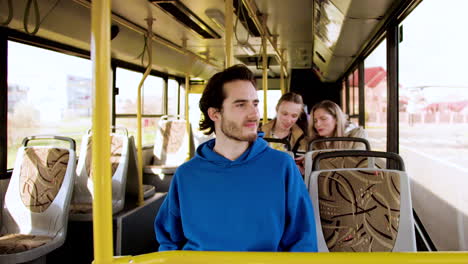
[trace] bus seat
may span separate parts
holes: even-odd
[[[370,144],[368,140],[362,137],[328,137],[326,138],[321,138],[313,140],[309,143],[308,147],[308,151],[310,151],[315,150],[315,146],[322,143],[325,143],[340,142],[341,146],[339,149],[346,149],[367,150],[371,150],[371,148]]]
[[[13,172],[5,197],[2,213],[2,224],[0,240],[0,263],[19,263],[33,261],[45,261],[45,255],[60,246],[64,243],[67,231],[68,213],[73,187],[76,160],[74,139],[56,136],[32,136],[24,139],[22,146],[18,151]],[[42,140],[46,139],[62,140],[70,143],[70,149],[51,145],[41,146],[27,146],[28,141],[37,139]]]
[[[315,217],[319,252],[376,252],[380,251],[389,252],[416,252],[416,245],[409,180],[408,176],[404,170],[403,160],[396,154],[392,153],[368,151],[340,151],[334,152],[319,153],[315,158],[313,171],[307,182],[310,196],[315,209]],[[374,163],[368,161],[368,157],[392,159],[401,164],[400,169],[383,169],[376,167]],[[326,159],[332,159],[334,162],[320,162]]]
[[[309,178],[312,172],[312,166],[314,158],[320,153],[327,152],[340,151],[340,149],[323,149],[321,150],[315,150],[306,152],[306,153],[304,156],[304,170],[305,172],[304,177],[305,183],[307,183],[309,182]]]
[[[215,133],[211,133],[210,135],[206,135],[202,132],[204,131],[199,131],[198,126],[198,122],[197,124],[191,123],[191,127],[193,142],[193,150],[197,149],[198,146],[205,142],[215,138]]]
[[[265,137],[267,138],[263,138],[264,140],[268,142],[269,146],[274,149],[282,151],[287,153],[293,158],[294,158],[294,154],[291,150],[291,146],[289,141],[285,139],[271,138]]]
[[[89,130],[82,140],[80,156],[78,160],[77,173],[70,212],[70,219],[80,221],[89,221],[92,219],[93,177],[93,173],[91,165],[92,159],[92,136]],[[112,186],[112,209],[114,214],[122,210],[124,206],[125,198],[125,191],[129,159],[129,140],[126,128],[117,128],[124,133],[111,133],[111,156],[110,160],[111,164]]]
[[[306,152],[304,160],[305,176],[304,175],[306,184],[307,183],[310,176],[313,171],[312,166],[313,163],[315,158],[319,153],[332,152],[343,151],[348,149],[322,149],[320,150],[315,150]],[[380,168],[384,168],[385,166],[380,159],[375,159],[371,157],[370,157],[365,161],[367,165],[369,160],[369,166],[377,166]],[[333,164],[340,164],[338,161],[341,159],[326,159],[328,160],[323,160],[320,162],[327,164],[329,164],[329,166],[333,166]],[[340,168],[341,165],[334,165],[334,168]]]
[[[130,135],[129,140],[129,154],[128,175],[127,180],[126,193],[136,199],[138,199],[139,191],[138,167],[137,152],[134,137]],[[152,185],[143,184],[143,195],[144,199],[151,197],[155,194],[155,187]]]
[[[165,187],[161,188],[161,184],[170,183],[172,176],[179,165],[185,162],[188,156],[189,146],[189,136],[187,132],[186,120],[180,119],[176,116],[165,116],[160,119],[159,127],[156,132],[156,135],[153,154],[153,160],[152,165],[148,165],[144,167],[144,174],[145,182],[155,185],[157,192],[163,192]]]
[[[163,116],[159,123],[159,128],[157,129],[154,147],[153,165],[163,165],[167,168],[170,166],[176,167],[182,164],[186,160],[188,151],[188,137],[186,120],[180,119],[175,119],[177,116]]]
[[[356,137],[331,137],[327,138],[322,138],[314,140],[309,143],[308,150],[305,155],[304,161],[305,177],[305,182],[308,182],[308,179],[312,171],[313,160],[318,153],[338,151],[350,149],[361,149],[369,151],[371,150],[370,144],[367,139]],[[314,146],[322,142],[340,142],[340,141],[345,143],[342,148],[338,149],[335,148],[331,149],[314,149]]]

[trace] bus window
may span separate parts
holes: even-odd
[[[137,94],[137,88],[140,81],[143,75],[142,73],[136,72],[121,68],[117,68],[116,75],[116,87],[118,87],[119,91],[118,95],[116,97],[116,114],[136,114]]]
[[[341,106],[344,113],[349,114],[347,113],[348,105],[348,100],[346,92],[346,81],[344,80],[342,81],[341,96]]]
[[[128,128],[129,134],[135,136],[137,129],[136,117],[137,107],[137,89],[143,75],[142,73],[136,72],[121,68],[117,68],[116,85],[119,89],[119,93],[116,97],[116,125]],[[164,80],[163,78],[149,75],[146,79],[143,87],[142,88],[142,103],[143,107],[142,118],[142,141],[143,145],[148,144],[153,144],[159,116],[163,114],[163,102]],[[131,115],[129,116],[121,116],[123,115]]]
[[[359,78],[358,69],[357,69],[352,72],[349,77],[348,76],[350,83],[350,97],[349,101],[350,107],[350,111],[349,115],[350,119],[353,123],[358,124],[359,120],[358,115],[359,117],[359,85],[358,87],[359,82]]]
[[[365,96],[365,123],[372,149],[373,150],[382,151],[386,151],[387,125],[387,82],[386,59],[386,40],[383,40],[377,47],[365,60],[364,80]]]
[[[143,110],[143,115],[157,115],[163,114],[163,101],[164,79],[160,77],[150,75],[146,79],[143,86],[142,98]],[[137,89],[137,85],[134,90],[135,92]],[[138,78],[138,83],[140,80]],[[136,113],[136,108],[134,110]],[[135,95],[136,97],[136,91]]]
[[[8,144],[8,154],[7,168],[13,168],[17,150],[21,144],[24,137],[36,134],[49,134],[62,135],[74,138],[78,147],[81,141],[81,137],[91,125],[91,62],[85,59],[19,43],[14,41],[8,41]]]
[[[276,117],[276,107],[277,103],[281,96],[281,90],[268,90],[267,93],[267,106],[268,110],[267,111],[268,119],[272,119]],[[261,118],[263,117],[264,108],[263,104],[264,100],[264,95],[263,90],[258,90],[260,91],[257,91],[259,102],[258,107],[260,119]]]
[[[177,81],[173,79],[169,79],[168,82],[168,92],[167,90],[168,96],[168,115],[177,115],[179,102],[178,104],[178,95],[179,85]]]
[[[443,1],[424,1],[403,21],[404,33],[403,41],[399,46],[399,95],[400,107],[399,130],[399,150],[405,161],[407,170],[412,177],[412,186],[413,206],[432,240],[438,250],[468,250],[468,194],[465,189],[468,184],[468,80],[466,76],[466,61],[468,61],[468,37],[465,33],[468,26],[468,18],[466,14],[468,2],[456,1],[449,12],[445,11],[447,6]]]
[[[179,83],[179,105],[178,115],[185,117],[185,94],[186,90],[185,87],[185,83]]]
[[[200,144],[207,140],[209,137],[203,134],[203,132],[199,130],[199,123],[202,117],[202,113],[200,110],[199,105],[199,101],[201,97],[202,94],[198,93],[189,93],[188,100],[188,111],[189,121],[191,125],[193,135],[194,145],[196,147]]]

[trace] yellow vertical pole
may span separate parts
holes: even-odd
[[[233,0],[225,0],[225,49],[226,63],[225,67],[227,68],[231,66],[232,66],[233,60],[233,46],[232,42],[233,28]]]
[[[285,85],[285,81],[283,67],[285,63],[284,62],[284,55],[285,49],[282,49],[280,56],[281,56],[280,69],[280,89],[282,94],[285,94],[286,92]]]
[[[266,37],[263,33],[262,38],[262,66],[263,72],[262,79],[262,83],[264,95],[264,103],[263,124],[264,125],[268,122],[267,107],[267,99],[268,79],[267,58],[267,48]]]
[[[105,264],[112,263],[113,252],[112,217],[112,200],[110,154],[110,106],[111,92],[110,71],[111,67],[110,62],[110,54],[111,0],[103,0],[99,1],[92,1],[91,12],[91,55],[93,66],[93,84],[92,147],[92,162],[94,189],[93,210],[94,264]]]
[[[191,155],[192,155],[190,146],[192,145],[192,137],[190,133],[191,131],[190,127],[189,112],[189,102],[190,81],[189,83],[190,78],[189,74],[186,74],[185,77],[185,99],[184,97],[185,103],[185,116],[187,133],[189,140],[189,147],[187,155],[187,160],[190,159]]]
[[[142,88],[145,80],[151,71],[152,67],[152,30],[153,18],[147,18],[147,31],[146,44],[148,55],[148,65],[138,86],[137,99],[137,150],[138,172],[138,185],[139,189],[138,194],[138,201],[137,203],[139,206],[144,204],[143,181],[143,168],[142,145],[142,92]]]

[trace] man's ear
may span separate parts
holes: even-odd
[[[214,122],[215,122],[219,120],[220,120],[220,110],[216,108],[212,107],[211,106],[208,110],[208,114],[210,119]]]

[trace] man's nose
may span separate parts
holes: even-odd
[[[248,117],[250,118],[254,118],[258,119],[260,115],[259,112],[258,107],[256,107],[256,106],[252,104],[250,108],[249,107]]]

